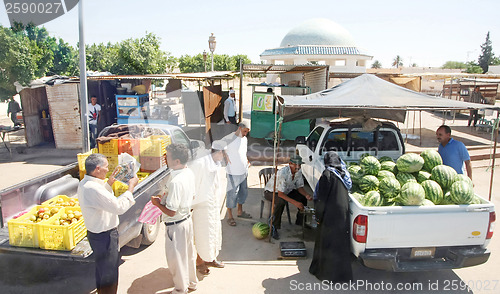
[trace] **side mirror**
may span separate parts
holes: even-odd
[[[298,136],[299,137],[296,137],[295,142],[296,146],[298,144],[304,144],[306,143],[306,139],[305,136]]]

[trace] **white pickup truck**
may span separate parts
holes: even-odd
[[[493,234],[494,223],[496,218],[494,205],[481,197],[481,204],[461,205],[411,206],[364,207],[354,197],[350,196],[351,251],[366,267],[397,272],[460,268],[482,264],[488,260],[490,253],[487,247]],[[335,150],[345,162],[358,161],[361,154],[369,153],[377,157],[387,156],[396,159],[404,153],[404,144],[399,129],[391,123],[385,122],[370,131],[364,131],[361,125],[342,123],[320,124],[306,137],[296,137],[296,150],[303,159],[302,172],[311,187],[315,187],[324,169],[324,151]]]

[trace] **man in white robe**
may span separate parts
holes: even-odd
[[[225,264],[216,260],[222,244],[221,211],[226,190],[225,177],[226,179],[225,170],[220,164],[224,157],[226,145],[224,141],[214,141],[212,145],[211,151],[207,151],[205,155],[200,157],[188,165],[195,175],[195,189],[196,193],[193,202],[193,210],[192,214],[194,233],[194,242],[198,254],[197,261],[197,267],[199,272],[205,275],[209,273],[208,266],[222,268]]]

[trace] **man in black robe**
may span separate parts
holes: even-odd
[[[344,163],[335,152],[330,151],[325,154],[324,160],[326,169],[323,172],[316,187],[314,195],[316,216],[319,224],[316,233],[314,252],[309,272],[314,275],[320,280],[327,280],[333,282],[348,282],[353,279],[351,266],[350,237],[350,228],[349,205],[348,191],[352,185],[349,173]]]

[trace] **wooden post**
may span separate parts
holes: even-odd
[[[491,201],[494,175],[495,164],[496,152],[498,137],[499,129],[498,131],[499,117],[499,110],[497,110],[497,117],[494,128],[495,127],[496,127],[494,136],[493,159],[492,157],[491,174],[490,180],[489,195],[489,201]]]

